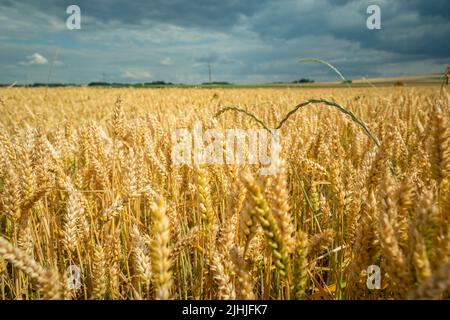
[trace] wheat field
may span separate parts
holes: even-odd
[[[283,88],[222,89],[218,88],[123,89],[79,88],[3,88],[0,94],[0,299],[364,299],[448,299],[450,284],[450,128],[450,94],[432,87],[311,89]],[[291,109],[302,101],[319,98],[338,103],[364,122],[378,142],[378,146],[355,121],[335,108],[319,103],[298,110],[280,129],[280,160],[269,165],[277,167],[276,175],[263,176],[258,173],[259,165],[178,165],[172,162],[172,133],[179,128],[190,128],[199,120],[206,129],[258,129],[262,126],[244,113],[231,110],[214,117],[223,107],[234,105],[251,113],[272,129]],[[375,289],[368,286],[368,266],[379,266],[380,284]]]

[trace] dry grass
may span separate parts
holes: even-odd
[[[0,299],[235,299],[348,299],[449,298],[450,216],[450,96],[436,87],[404,88],[341,89],[106,89],[70,88],[49,90],[9,88],[0,90]],[[202,121],[204,128],[261,128],[261,123],[275,129],[281,122],[281,160],[271,164],[278,169],[276,176],[259,177],[257,165],[176,166],[172,161],[171,133],[177,128],[192,128],[195,121]],[[382,282],[380,290],[369,290],[366,285],[366,270],[369,265],[380,265]],[[74,290],[67,287],[66,270],[72,264],[81,270],[81,287]],[[238,106],[260,120],[259,124],[242,113],[226,112],[215,118],[218,111],[229,105]],[[300,109],[286,121],[282,118],[300,101],[320,101]],[[346,107],[347,115],[321,104],[319,97]],[[351,120],[352,115],[363,121],[362,125]],[[367,137],[367,128],[375,137]]]

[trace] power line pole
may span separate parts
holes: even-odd
[[[211,79],[211,65],[212,64],[208,63],[208,69],[209,79],[209,83],[210,85],[212,80]]]

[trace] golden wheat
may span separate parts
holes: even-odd
[[[25,88],[0,89],[0,284],[0,299],[387,299],[449,299],[450,223],[450,95],[445,90],[429,87],[318,89],[125,89],[57,88],[48,90]],[[174,130],[182,128],[192,133],[199,121],[205,130],[259,129],[279,128],[280,146],[268,148],[279,153],[279,158],[268,166],[277,174],[266,176],[259,175],[262,164],[177,164],[172,160]],[[380,267],[381,286],[372,290],[366,285],[368,269],[372,264]],[[79,267],[80,287],[67,289],[68,267]],[[250,141],[246,138],[238,147],[246,147]]]

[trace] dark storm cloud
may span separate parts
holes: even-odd
[[[422,16],[441,17],[446,19],[450,19],[450,2],[447,0],[433,0],[432,2],[428,1],[414,0],[407,1],[403,0],[403,5],[407,7],[411,10],[415,10],[421,14]]]
[[[449,17],[450,7],[450,1],[443,0],[433,1],[408,1],[404,0],[390,1],[323,1],[319,0],[314,2],[306,1],[295,1],[270,4],[253,19],[252,29],[268,39],[287,39],[298,38],[304,35],[331,35],[339,39],[354,41],[364,47],[411,55],[446,57],[450,56],[450,21]],[[366,20],[368,16],[366,9],[369,4],[377,4],[381,7],[382,30],[374,31],[366,28]]]
[[[233,0],[198,0],[194,1],[170,0],[132,1],[108,0],[98,0],[94,1],[86,0],[68,1],[48,0],[43,1],[24,1],[36,10],[51,12],[55,14],[65,11],[66,7],[71,4],[75,4],[82,8],[82,13],[92,18],[99,23],[103,23],[114,22],[130,26],[137,26],[148,23],[162,23],[173,24],[186,27],[204,27],[218,29],[226,28],[235,25],[241,16],[251,16],[262,7],[268,0],[251,0],[247,1]],[[12,1],[6,1],[7,6],[13,6],[16,4]]]

